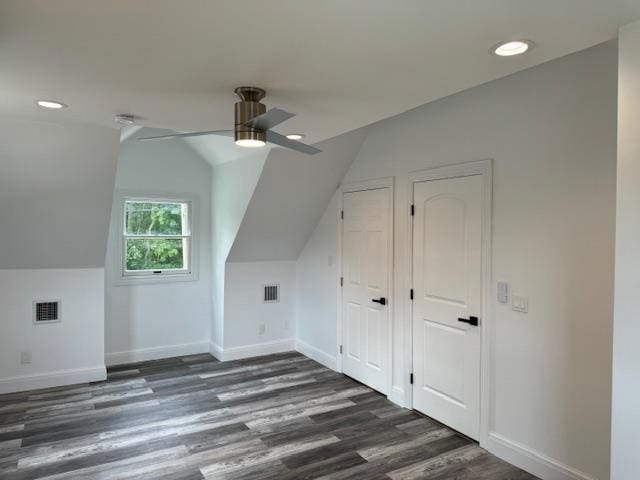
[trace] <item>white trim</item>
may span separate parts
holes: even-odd
[[[322,350],[298,339],[296,339],[295,346],[295,350],[309,358],[323,365],[332,370],[337,370],[337,358]]]
[[[385,188],[391,188],[393,191],[394,183],[394,177],[383,177],[374,179],[350,182],[345,183],[341,185],[341,190],[342,194],[346,193],[362,191]]]
[[[111,233],[111,238],[115,246],[115,254],[113,259],[116,263],[113,276],[113,285],[118,286],[143,285],[152,284],[197,281],[199,277],[199,241],[200,231],[198,223],[199,219],[199,199],[196,195],[171,192],[116,190],[114,195],[116,210],[115,227]],[[124,275],[124,237],[122,232],[124,221],[124,202],[128,200],[146,200],[166,200],[172,202],[185,202],[189,204],[189,228],[190,232],[188,245],[189,263],[189,271],[167,271],[162,275],[130,274]]]
[[[295,340],[293,339],[280,340],[256,344],[241,346],[226,348],[222,348],[212,343],[209,350],[219,361],[228,361],[235,360],[291,351],[295,351]]]
[[[408,176],[407,212],[409,216],[407,236],[408,260],[408,276],[409,288],[413,288],[412,284],[413,274],[413,223],[410,213],[410,206],[414,201],[414,185],[419,182],[476,175],[481,175],[483,179],[482,233],[482,307],[480,328],[481,340],[480,418],[479,442],[482,447],[488,442],[488,433],[492,424],[491,411],[491,359],[493,331],[492,298],[492,225],[493,216],[492,205],[493,183],[493,159],[481,160],[443,166],[410,172]],[[408,368],[406,372],[405,389],[408,393],[405,400],[410,409],[413,405],[413,387],[409,382],[409,375],[413,370],[413,303],[407,294],[407,316],[405,328],[405,349]]]
[[[223,351],[222,347],[215,343],[214,342],[210,342],[210,344],[209,353],[218,360],[222,362]]]
[[[403,389],[398,386],[393,386],[388,397],[389,400],[398,405],[402,407],[407,408],[407,401],[405,393]]]
[[[343,204],[343,191],[339,188],[339,197],[336,203],[337,204],[336,217],[337,221],[336,228],[337,241],[336,262],[336,296],[337,300],[336,323],[337,332],[336,339],[337,342],[336,347],[336,371],[342,373],[342,354],[341,350],[342,340],[342,287],[341,283],[342,279],[342,238],[343,234],[342,227],[342,219],[341,219]]]
[[[48,388],[106,380],[106,368],[103,366],[96,366],[87,368],[60,370],[51,372],[10,377],[0,379],[0,394],[1,394]]]
[[[455,178],[476,175],[483,175],[492,169],[493,159],[485,159],[435,167],[409,172],[409,180],[410,184],[432,180]]]
[[[393,326],[396,314],[394,290],[394,274],[395,256],[394,243],[395,231],[394,226],[395,210],[395,177],[385,177],[345,183],[341,185],[338,203],[337,218],[338,224],[337,233],[338,237],[337,244],[337,290],[338,294],[337,309],[337,351],[340,352],[340,346],[343,342],[342,335],[342,288],[339,281],[343,275],[343,261],[342,257],[343,233],[342,215],[344,194],[355,192],[387,188],[389,189],[389,241],[388,264],[388,306],[387,365],[387,397],[396,403],[392,398],[393,386]],[[343,373],[342,355],[338,352],[336,371]]]
[[[209,352],[209,341],[203,341],[201,342],[154,347],[134,350],[114,352],[106,353],[105,357],[106,365],[109,366],[153,360],[196,354],[205,353]]]
[[[509,439],[495,432],[490,432],[484,446],[488,450],[500,458],[512,464],[545,480],[597,480],[596,478],[562,463],[548,456],[525,445]]]

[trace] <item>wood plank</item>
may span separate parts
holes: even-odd
[[[107,381],[0,395],[0,476],[3,480],[132,479],[177,480],[302,480],[306,479],[391,480],[432,479],[532,480],[536,478],[490,455],[473,442],[433,420],[394,405],[378,393],[295,352],[285,353],[221,363],[205,354],[142,362],[108,368]]]

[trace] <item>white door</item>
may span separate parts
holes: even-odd
[[[419,182],[414,185],[413,250],[413,353],[414,377],[413,400],[414,408],[474,439],[479,439],[480,387],[480,321],[482,286],[482,268],[481,264],[483,179],[481,175]]]
[[[386,394],[388,389],[388,378],[389,304],[390,228],[391,188],[386,188],[344,193],[343,198],[342,274],[343,278],[342,299],[342,328],[343,348],[342,367],[345,374],[381,392]]]

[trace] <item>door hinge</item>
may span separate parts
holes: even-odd
[[[413,216],[415,215],[415,206],[412,204],[410,208],[410,215]]]
[[[413,300],[414,298],[414,290],[412,289],[410,289],[410,300]]]
[[[412,372],[410,375],[410,384],[413,384],[414,382],[414,376]]]
[[[341,210],[341,219],[344,219],[344,210]]]
[[[343,345],[340,345],[339,348],[339,353],[342,354],[343,354]]]
[[[344,281],[343,277],[340,277],[340,285],[342,288],[343,284],[343,279]]]

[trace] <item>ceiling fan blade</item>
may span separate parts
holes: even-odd
[[[281,123],[295,116],[295,114],[286,111],[278,108],[273,108],[263,114],[255,117],[244,123],[244,125],[263,131],[268,130]]]
[[[178,134],[172,134],[159,136],[147,137],[138,138],[137,140],[143,141],[156,140],[160,140],[178,138],[183,138],[199,136],[211,135],[234,136],[234,130],[217,130],[215,131],[210,131],[194,132]]]
[[[288,139],[284,136],[270,130],[266,132],[266,138],[268,142],[272,143],[303,153],[313,155],[321,152],[321,150],[309,145],[293,140]]]

